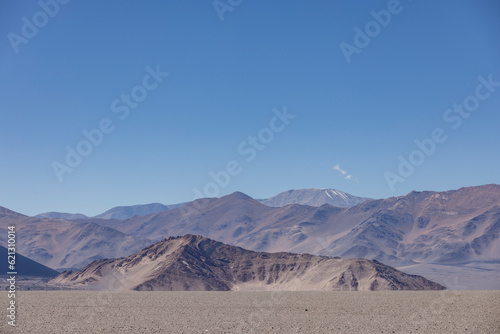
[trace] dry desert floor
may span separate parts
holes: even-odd
[[[7,324],[6,309],[8,300],[6,291],[1,308],[5,314],[0,327],[1,333],[158,333],[358,333],[500,333],[500,291],[446,291],[425,292],[396,291],[384,292],[101,292],[79,291],[22,291],[17,293],[17,326],[13,328]]]

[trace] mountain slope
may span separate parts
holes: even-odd
[[[500,251],[499,233],[500,227],[500,186],[493,185],[465,188],[454,191],[440,192],[413,192],[405,196],[385,200],[375,210],[367,211],[371,213],[346,235],[334,241],[322,250],[321,253],[348,256],[376,257],[383,254],[413,261],[429,263],[458,264],[473,261],[500,261]],[[351,211],[363,210],[363,203],[361,205]]]
[[[64,272],[50,282],[54,283],[73,285],[87,285],[109,290],[220,290],[224,291],[233,290],[439,290],[443,287],[420,276],[409,275],[377,262],[360,259],[347,259],[329,258],[304,254],[254,252],[221,243],[199,236],[188,235],[181,237],[171,237],[125,258],[95,261],[77,273]]]
[[[17,253],[15,255],[15,271],[17,272],[17,276],[25,276],[48,277],[56,277],[60,273],[56,271]],[[7,260],[8,254],[8,249],[0,245],[0,258],[4,259],[3,264],[1,270],[2,275],[12,271],[9,269]]]
[[[339,207],[351,207],[371,199],[369,198],[357,197],[341,191],[332,189],[294,189],[280,193],[273,197],[264,200],[260,200],[260,202],[267,206],[276,207],[283,207],[292,204],[298,204],[319,207],[324,204],[328,204]]]

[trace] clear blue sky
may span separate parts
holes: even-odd
[[[224,170],[228,161],[236,160],[242,171],[218,192],[221,196],[238,190],[259,199],[293,188],[336,188],[356,195],[379,198],[402,195],[414,190],[444,190],[489,183],[500,183],[500,86],[455,129],[442,118],[446,110],[474,94],[481,75],[500,82],[500,3],[496,1],[400,1],[399,14],[392,14],[389,24],[372,33],[371,41],[347,62],[339,45],[343,42],[354,45],[355,27],[363,28],[374,19],[369,11],[387,10],[388,1],[245,1],[223,14],[222,22],[211,1],[72,1],[60,7],[53,17],[37,13],[42,9],[36,1],[5,1],[0,6],[0,117],[0,205],[28,215],[48,211],[79,212],[93,216],[113,206],[157,202],[168,204],[193,200],[193,188],[202,189],[211,179],[208,172]],[[52,168],[53,161],[65,164],[67,146],[74,148],[85,138],[81,131],[94,129],[107,117],[115,127],[71,173],[65,173],[61,183]],[[407,158],[417,147],[413,140],[429,138],[434,128],[442,128],[447,136],[412,174],[390,188],[383,173],[397,173],[400,155]],[[241,143],[270,125],[274,108],[297,116],[250,162],[237,149]],[[148,66],[154,69],[158,63],[161,71],[170,72],[123,121],[110,105],[142,83]],[[25,26],[26,43],[18,41],[16,54],[9,32],[23,38],[23,17],[33,24],[33,15],[40,26],[36,35]],[[332,168],[338,164],[346,174]]]

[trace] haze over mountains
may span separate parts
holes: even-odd
[[[154,203],[150,204],[140,205],[127,206],[123,206],[115,207],[99,215],[95,216],[95,218],[108,219],[125,219],[130,218],[136,216],[141,216],[151,214],[176,208],[183,205],[184,203],[169,205],[165,205],[158,203]]]
[[[365,201],[352,207],[342,208],[325,204],[319,207],[295,204],[279,207],[270,207],[239,192],[220,198],[200,199],[177,208],[148,215],[121,220],[90,218],[71,221],[52,219],[40,219],[23,216],[6,209],[0,212],[0,231],[13,221],[18,227],[22,254],[52,268],[81,268],[95,259],[127,256],[150,244],[171,236],[190,234],[202,235],[218,241],[256,251],[307,253],[341,257],[374,259],[410,273],[420,274],[439,283],[450,286],[450,282],[464,289],[500,289],[500,185],[486,185],[443,192],[412,192],[407,195],[385,199]]]
[[[329,204],[340,207],[349,207],[371,199],[367,198],[357,197],[338,190],[330,189],[296,189],[286,191],[267,199],[257,200],[268,206],[280,207],[292,204],[300,204],[314,206],[320,206],[324,204]],[[38,218],[51,218],[72,220],[89,218],[112,219],[127,219],[136,216],[142,216],[156,213],[179,207],[187,203],[183,203],[168,205],[157,203],[127,206],[120,206],[112,208],[101,214],[91,217],[78,213],[74,214],[61,212],[48,212],[37,215]]]
[[[84,285],[107,290],[168,290],[198,291],[259,290],[289,290],[293,291],[336,290],[440,290],[445,288],[420,276],[405,274],[381,263],[360,259],[346,259],[322,257],[305,254],[252,252],[238,247],[228,245],[199,236],[188,235],[180,237],[171,237],[125,258],[100,260],[92,263],[76,273],[64,272],[50,282],[68,285]]]
[[[125,219],[130,218],[134,216],[138,216],[152,214],[159,212],[164,211],[178,207],[185,203],[170,205],[165,205],[158,203],[152,203],[150,204],[137,205],[127,206],[120,206],[112,208],[101,214],[95,216],[92,218],[109,219]],[[77,214],[58,212],[48,212],[47,213],[43,213],[34,217],[41,218],[51,218],[71,220],[91,218],[85,215],[77,213]]]
[[[35,216],[36,218],[55,219],[64,219],[68,220],[83,219],[89,218],[89,217],[83,214],[77,213],[76,214],[61,212],[48,212],[40,214],[39,214]]]

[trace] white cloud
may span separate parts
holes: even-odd
[[[353,182],[359,183],[359,181],[350,174],[348,174],[348,172],[342,169],[339,164],[336,164],[333,168],[333,170],[337,170],[338,171],[343,175],[344,175],[345,179],[351,181],[355,181]]]
[[[338,164],[334,166],[333,169],[338,171],[342,173],[343,175],[347,174],[347,172],[341,169],[339,165],[340,164]]]

